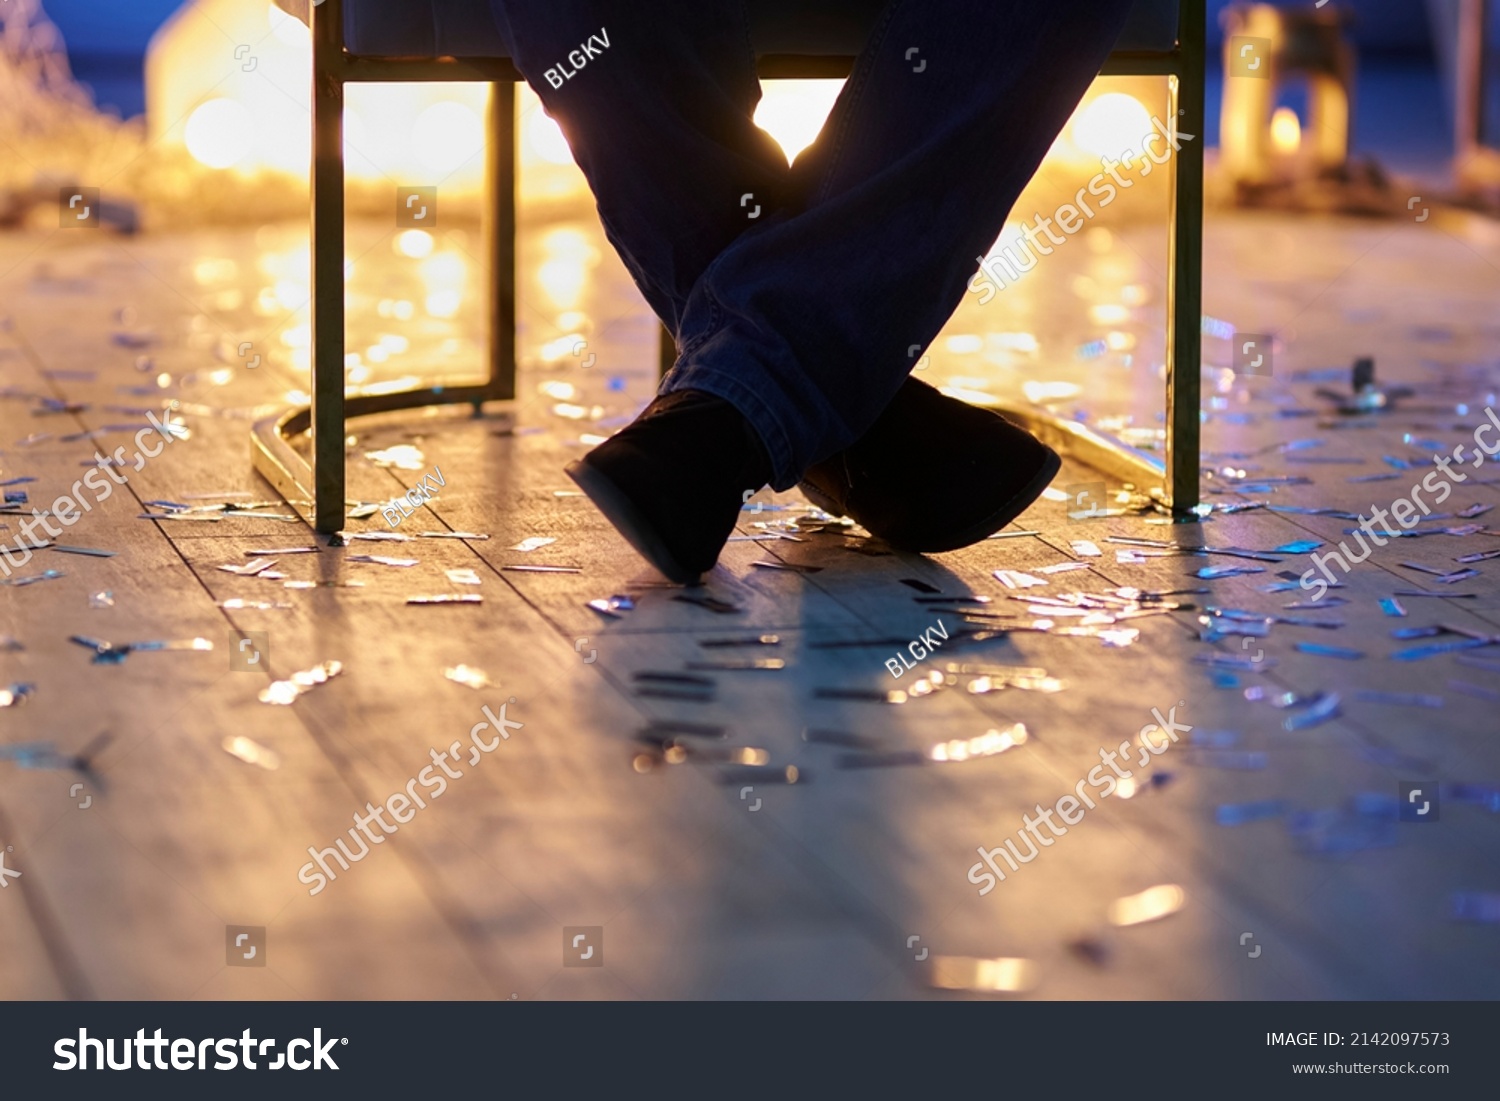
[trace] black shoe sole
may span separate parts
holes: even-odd
[[[889,539],[871,531],[898,550],[923,554],[940,553],[961,549],[983,540],[1002,528],[1024,512],[1044,491],[1060,470],[1061,460],[1055,452],[1047,448],[1046,457],[1039,472],[1020,490],[989,515],[957,533],[938,542],[917,545]],[[846,510],[804,481],[799,487],[814,505],[833,515],[846,515]]]
[[[698,584],[702,575],[683,568],[658,534],[627,496],[608,477],[585,461],[574,461],[565,466],[565,472],[580,488],[613,526],[645,560],[670,580],[679,584]]]

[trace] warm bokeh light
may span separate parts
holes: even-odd
[[[310,48],[310,29],[298,19],[283,11],[273,2],[267,5],[268,22],[276,37],[283,42],[294,47]]]
[[[1146,107],[1132,95],[1119,92],[1107,92],[1085,102],[1074,115],[1069,129],[1072,143],[1084,152],[1099,157],[1118,157],[1126,151],[1139,149],[1153,128],[1150,114]]]
[[[424,230],[411,229],[402,232],[394,239],[393,246],[397,254],[412,258],[421,259],[431,255],[436,245],[431,234]]]
[[[1271,122],[1271,138],[1273,147],[1278,154],[1291,155],[1297,152],[1301,143],[1301,128],[1300,121],[1295,111],[1289,107],[1283,106],[1277,108],[1273,114]]]
[[[1111,903],[1108,910],[1108,918],[1111,924],[1123,927],[1154,921],[1179,911],[1185,903],[1185,891],[1179,886],[1172,883],[1149,888],[1137,894],[1120,898]]]
[[[216,97],[202,103],[190,115],[184,128],[183,140],[188,150],[200,163],[213,168],[227,168],[237,164],[249,154],[255,143],[254,120],[248,110],[238,101]]]
[[[269,171],[307,178],[311,149],[311,38],[305,25],[274,7],[237,0],[198,0],[175,13],[153,37],[146,58],[147,138],[162,147],[183,146],[199,163],[249,176]],[[488,86],[482,83],[353,83],[346,88],[344,137],[347,176],[351,183],[385,187],[393,182],[442,186],[449,197],[477,196],[482,183]],[[201,114],[205,99],[221,104]]]
[[[412,145],[420,162],[430,171],[445,176],[482,153],[485,142],[484,126],[479,115],[462,103],[446,100],[428,106],[417,118],[412,127]]]

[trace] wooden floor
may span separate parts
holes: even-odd
[[[1500,559],[1451,585],[1399,563],[1456,571],[1456,557],[1500,548],[1499,531],[1391,540],[1314,610],[1285,610],[1308,593],[1264,589],[1309,556],[1117,559],[1119,537],[1267,551],[1296,540],[1344,540],[1344,518],[1257,509],[1174,526],[1142,514],[1071,520],[1056,492],[1013,527],[1029,533],[930,558],[898,555],[844,531],[730,545],[704,591],[735,610],[691,604],[641,563],[560,472],[563,464],[624,421],[651,393],[655,328],[590,218],[531,224],[525,237],[522,400],[477,419],[448,409],[351,424],[350,498],[381,503],[439,470],[440,497],[397,529],[489,536],[325,546],[303,523],[233,515],[211,522],[141,520],[153,500],[195,505],[274,499],[249,466],[250,417],[307,385],[298,226],[124,239],[68,231],[0,236],[0,480],[44,510],[81,475],[95,448],[111,453],[170,400],[190,435],[168,445],[57,540],[114,557],[42,550],[11,579],[53,569],[62,576],[0,591],[0,684],[33,683],[31,697],[0,712],[0,838],[9,875],[0,891],[0,997],[13,998],[962,998],[933,984],[964,969],[945,957],[1026,959],[1017,995],[1044,998],[1491,998],[1500,994],[1500,924],[1454,920],[1456,892],[1500,892],[1500,816],[1472,786],[1500,787],[1500,646],[1394,661],[1409,646],[1390,631],[1437,625],[1500,634]],[[1500,231],[1476,222],[1301,221],[1262,214],[1209,222],[1205,499],[1365,511],[1404,496],[1425,472],[1430,444],[1468,442],[1500,388]],[[1151,437],[1159,428],[1160,272],[1149,227],[1126,228],[1050,259],[992,304],[964,304],[922,368],[930,380],[997,394],[1051,380],[1056,406]],[[442,234],[433,259],[399,256],[389,226],[351,225],[350,347],[372,379],[478,363],[480,277],[472,235]],[[884,663],[931,626],[970,627],[930,596],[986,595],[1013,626],[1037,619],[992,573],[1004,568],[1045,579],[1025,595],[1207,588],[1175,611],[1125,622],[1136,641],[1029,631],[947,644],[897,681]],[[968,869],[1100,765],[1100,752],[1135,740],[1156,707],[1193,729],[1143,770],[1134,796],[1109,798],[983,897]],[[455,742],[463,758],[446,791],[314,896],[298,869]],[[1059,691],[945,689],[895,703],[828,697],[828,690],[901,691],[952,661],[1043,668]],[[1339,419],[1316,388],[1347,390],[1350,362],[1374,354],[1381,382],[1416,385],[1413,410]],[[707,671],[708,701],[640,695],[638,674],[743,658],[782,658],[785,668]],[[1205,606],[1338,621],[1336,629],[1275,623],[1264,638],[1200,639]],[[1231,377],[1224,325],[1281,335],[1271,378]],[[1114,901],[1166,884],[1181,888],[1181,910],[1137,927],[1109,924]],[[1342,713],[1322,725],[1287,731],[1274,696],[1336,691]],[[999,755],[936,764],[933,748],[1021,724],[1028,740]],[[138,651],[101,665],[73,634],[114,642],[207,638],[212,651]],[[1394,822],[1401,781],[1444,785],[1439,822]],[[283,707],[258,701],[271,682],[334,660],[343,672]],[[1500,463],[1469,473],[1441,511],[1500,504]],[[468,730],[502,705],[524,726],[472,765]],[[264,928],[253,966],[229,966],[234,926]],[[262,552],[298,587],[223,571]],[[264,632],[258,665],[232,672],[239,632]],[[26,742],[93,754],[86,771],[30,753]],[[366,452],[415,447],[417,470],[375,465]],[[1075,558],[1074,539],[1103,551],[1078,572],[1033,572]],[[745,512],[740,534],[760,534],[795,511]],[[604,966],[564,966],[573,935],[584,936]],[[1268,802],[1259,821],[1223,825],[1221,806]],[[483,604],[408,605],[413,594],[480,594]],[[1310,481],[1248,489],[1224,470]],[[636,605],[609,619],[585,605],[620,593]],[[1440,706],[1395,705],[1361,693],[1434,695]],[[1424,590],[1394,619],[1378,603],[1398,590]],[[1192,571],[1231,564],[1265,572],[1200,581]],[[780,643],[725,649],[711,640],[765,633]],[[461,663],[489,676],[478,690],[444,676]],[[645,728],[674,721],[723,729],[686,735]],[[1307,642],[1359,651],[1355,658],[1300,652]],[[1099,480],[1070,463],[1056,488]],[[1204,664],[1216,653],[1247,663],[1238,674]],[[418,560],[407,567],[353,561],[358,554]],[[513,572],[514,565],[576,566],[577,572]],[[796,507],[800,495],[763,493],[756,501]],[[378,513],[348,531],[388,532]],[[430,297],[459,288],[457,314]]]

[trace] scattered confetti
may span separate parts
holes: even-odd
[[[557,542],[557,538],[543,537],[530,537],[508,549],[527,553]]]
[[[1300,652],[1312,655],[1338,658],[1348,660],[1358,660],[1366,657],[1365,652],[1350,648],[1305,642],[1297,642],[1294,648]]]
[[[1149,888],[1138,894],[1119,898],[1110,904],[1107,915],[1110,924],[1120,927],[1128,927],[1158,920],[1179,912],[1185,903],[1186,895],[1182,888],[1173,883]]]
[[[330,661],[293,674],[290,679],[277,681],[261,691],[258,696],[261,702],[276,705],[290,705],[298,696],[324,683],[343,672],[342,662]]]
[[[446,678],[457,683],[477,690],[488,686],[492,683],[489,677],[482,670],[462,664],[444,669]]]
[[[1451,679],[1447,682],[1449,688],[1460,693],[1491,702],[1500,702],[1500,690],[1470,683],[1462,680]]]
[[[1320,693],[1295,703],[1299,709],[1282,721],[1283,728],[1288,731],[1296,731],[1315,727],[1340,715],[1341,696],[1336,693]]]
[[[30,683],[15,683],[6,688],[0,688],[0,708],[12,707],[25,702],[34,692],[36,686]]]
[[[981,958],[938,955],[932,958],[930,976],[931,985],[939,989],[1000,993],[1024,993],[1034,988],[1038,981],[1039,969],[1035,961],[1017,957]]]
[[[246,763],[271,771],[278,769],[282,758],[275,751],[247,737],[239,735],[231,735],[225,737],[221,743],[222,748],[228,753]]]
[[[624,594],[617,594],[607,598],[599,598],[586,602],[586,606],[607,617],[616,619],[623,618],[619,613],[635,609],[634,599]]]
[[[273,565],[277,560],[263,557],[253,559],[249,562],[240,565],[232,564],[222,565],[218,567],[222,571],[243,576],[254,576],[263,572]]]
[[[7,580],[0,580],[0,584],[4,584],[14,587],[23,587],[44,581],[57,579],[65,576],[62,570],[48,569],[41,573]]]
[[[1442,708],[1444,704],[1444,697],[1426,694],[1394,692],[1371,690],[1359,690],[1355,696],[1355,700],[1387,706],[1419,706],[1431,708]]]
[[[1238,804],[1222,804],[1216,809],[1215,818],[1218,824],[1226,826],[1236,826],[1280,817],[1287,812],[1287,804],[1281,800],[1263,800],[1254,802]]]
[[[751,562],[751,567],[799,573],[813,573],[820,572],[824,567],[810,565],[796,564],[771,560]]]
[[[378,564],[390,567],[407,568],[420,564],[418,559],[408,559],[385,556],[360,554],[348,556],[345,561],[359,563]]]
[[[416,471],[425,468],[425,456],[419,448],[409,445],[397,445],[388,448],[364,452],[364,457],[379,467]]]
[[[1500,892],[1455,892],[1452,897],[1452,917],[1458,921],[1493,924],[1500,923]]]

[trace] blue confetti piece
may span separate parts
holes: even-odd
[[[1232,673],[1217,670],[1211,672],[1211,683],[1215,688],[1224,689],[1238,689],[1241,685],[1240,679]]]
[[[34,476],[18,476],[20,477],[11,478],[4,481],[0,481],[0,487],[5,487],[30,483],[38,479]]]
[[[1310,552],[1324,545],[1323,541],[1313,540],[1298,540],[1273,548],[1274,553],[1290,553],[1297,554]]]
[[[1248,803],[1219,805],[1214,816],[1218,824],[1225,826],[1235,826],[1280,817],[1286,813],[1287,805],[1283,800],[1264,800]]]
[[[1238,771],[1253,771],[1264,770],[1268,764],[1268,756],[1263,752],[1245,752],[1189,748],[1188,763],[1205,766]]]
[[[1445,628],[1438,626],[1423,626],[1419,627],[1408,627],[1392,629],[1390,633],[1391,637],[1400,640],[1408,640],[1418,638],[1438,636],[1447,633]]]
[[[1365,745],[1358,748],[1358,754],[1361,758],[1379,766],[1415,775],[1425,774],[1430,772],[1434,766],[1429,761],[1413,757],[1385,747]]]
[[[1239,744],[1240,736],[1235,732],[1227,730],[1208,731],[1195,729],[1190,736],[1190,744],[1218,748],[1228,748]]]
[[[1216,566],[1212,567],[1205,567],[1191,574],[1200,579],[1217,579],[1266,572],[1264,567],[1254,566]]]
[[[1355,813],[1365,817],[1380,819],[1395,820],[1399,818],[1400,800],[1386,793],[1370,792],[1360,792],[1353,798],[1352,805]]]
[[[1282,723],[1283,728],[1289,732],[1313,728],[1340,715],[1341,696],[1336,693],[1320,694],[1312,698],[1311,705],[1288,716]]]
[[[1399,600],[1394,597],[1380,598],[1379,605],[1383,613],[1388,616],[1395,617],[1404,617],[1408,615],[1406,610]]]
[[[31,683],[13,683],[6,689],[0,690],[0,707],[10,707],[24,702],[35,692],[35,685]]]
[[[1484,785],[1461,783],[1442,785],[1440,789],[1444,798],[1456,803],[1467,803],[1481,806],[1494,813],[1500,813],[1500,788]]]
[[[1356,699],[1360,702],[1372,703],[1384,706],[1419,706],[1431,708],[1443,708],[1445,700],[1442,696],[1424,694],[1365,690],[1361,690],[1356,693]]]
[[[1334,810],[1320,810],[1296,814],[1288,820],[1288,829],[1300,847],[1306,852],[1330,855],[1341,855],[1373,848],[1390,847],[1396,843],[1395,822]]]
[[[1349,648],[1306,642],[1297,642],[1294,648],[1300,652],[1317,656],[1326,656],[1349,660],[1358,660],[1366,657],[1365,652]]]
[[[621,392],[625,389],[626,381],[623,376],[611,376],[607,382],[607,388],[613,392]]]
[[[1500,923],[1500,893],[1490,892],[1455,892],[1452,898],[1452,913],[1454,920],[1489,924]]]
[[[1418,437],[1410,433],[1404,433],[1402,439],[1404,444],[1433,452],[1445,452],[1449,449],[1440,441],[1428,438]]]
[[[1402,661],[1414,661],[1458,650],[1490,645],[1490,639],[1479,639],[1463,638],[1394,652],[1390,655],[1392,659]]]

